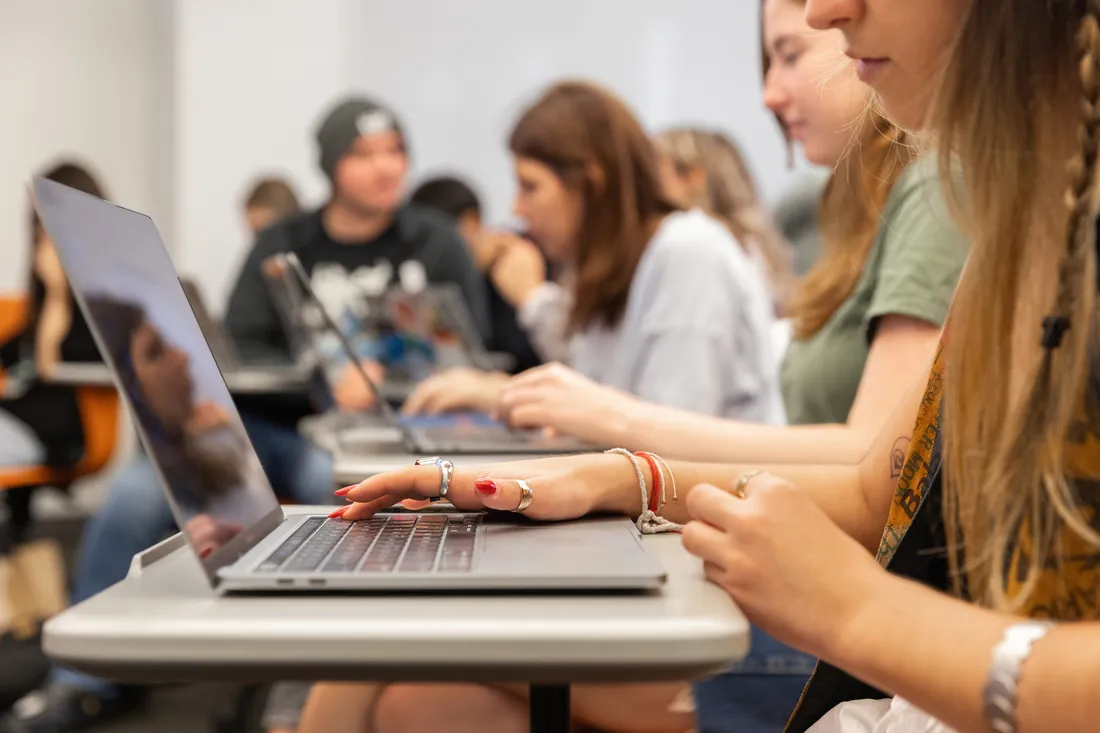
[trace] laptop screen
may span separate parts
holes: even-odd
[[[276,526],[283,515],[229,392],[153,222],[149,218],[48,180],[36,178],[32,184],[36,207],[55,246],[76,297],[136,424],[145,452],[155,466],[179,527],[184,532],[213,583],[219,568],[232,563]]]

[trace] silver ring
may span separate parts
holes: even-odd
[[[734,485],[732,489],[731,493],[739,498],[743,499],[747,498],[746,490],[750,481],[754,478],[762,474],[762,471],[756,470],[750,470],[742,475]]]
[[[512,510],[516,513],[523,513],[529,508],[533,501],[534,496],[533,491],[526,481],[521,479],[516,481],[521,490],[521,496],[519,504],[515,510]]]
[[[445,499],[448,495],[453,475],[454,466],[452,461],[436,456],[416,460],[414,465],[420,466],[427,465],[434,465],[440,467],[440,484],[438,497],[429,497],[428,501],[433,502],[437,502]]]

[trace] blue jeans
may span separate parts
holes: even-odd
[[[815,658],[782,644],[753,626],[751,632],[751,651],[746,658],[718,676],[698,683],[694,687],[698,733],[777,733],[782,731],[795,708],[816,662]]]
[[[72,603],[84,601],[125,578],[133,556],[145,550],[176,530],[175,522],[155,472],[146,455],[141,454],[113,477],[106,502],[85,526],[78,558],[72,592]],[[278,495],[309,504],[334,504],[332,457],[308,445],[295,430],[255,418],[243,416],[244,424],[272,486]],[[107,681],[55,666],[53,682],[79,687],[104,696],[116,694],[117,687]]]

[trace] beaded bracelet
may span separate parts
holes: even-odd
[[[655,534],[681,531],[683,526],[666,519],[660,516],[649,508],[649,491],[647,487],[641,461],[629,451],[621,448],[616,448],[604,451],[608,454],[614,454],[621,455],[628,459],[633,467],[638,481],[641,495],[641,504],[642,510],[636,522],[639,531],[644,534]],[[653,490],[660,490],[657,486]]]

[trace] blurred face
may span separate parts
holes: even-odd
[[[266,229],[276,222],[277,218],[276,212],[272,209],[260,206],[246,207],[245,215],[246,221],[250,231],[256,234]]]
[[[131,341],[131,359],[136,377],[147,405],[164,425],[170,429],[181,429],[190,417],[193,409],[193,383],[189,370],[189,358],[184,351],[168,343],[153,326],[145,323],[135,332]]]
[[[686,202],[690,196],[689,183],[686,176],[682,175],[675,164],[669,156],[662,154],[659,158],[659,170],[661,178],[661,182],[667,196],[678,203]]]
[[[802,146],[804,155],[811,163],[832,167],[839,161],[851,139],[853,127],[870,101],[870,89],[860,83],[852,66],[844,56],[844,38],[840,33],[815,31],[805,22],[805,5],[797,0],[766,0],[763,10],[764,43],[770,66],[765,82],[764,105],[782,120],[792,139]]]
[[[682,206],[688,206],[699,199],[701,191],[706,185],[706,171],[701,167],[695,167],[684,170],[674,162],[670,156],[661,153],[659,160],[659,169],[662,185],[667,196],[674,201]]]
[[[397,208],[404,194],[404,185],[408,167],[408,161],[400,135],[396,132],[389,131],[359,137],[337,164],[334,176],[336,192],[341,201],[365,212],[388,212]]]
[[[942,62],[948,54],[955,35],[972,0],[807,0],[806,17],[809,24],[818,29],[840,29],[846,41],[845,53],[855,61],[854,66],[860,78],[877,92],[888,115],[901,126],[913,129],[922,128],[932,98],[938,86]]]
[[[553,170],[541,162],[529,158],[517,157],[515,161],[515,172],[517,180],[517,192],[513,212],[526,223],[528,236],[541,247],[548,257],[558,262],[568,262],[576,256],[583,215],[583,200],[580,193],[566,186]]]

